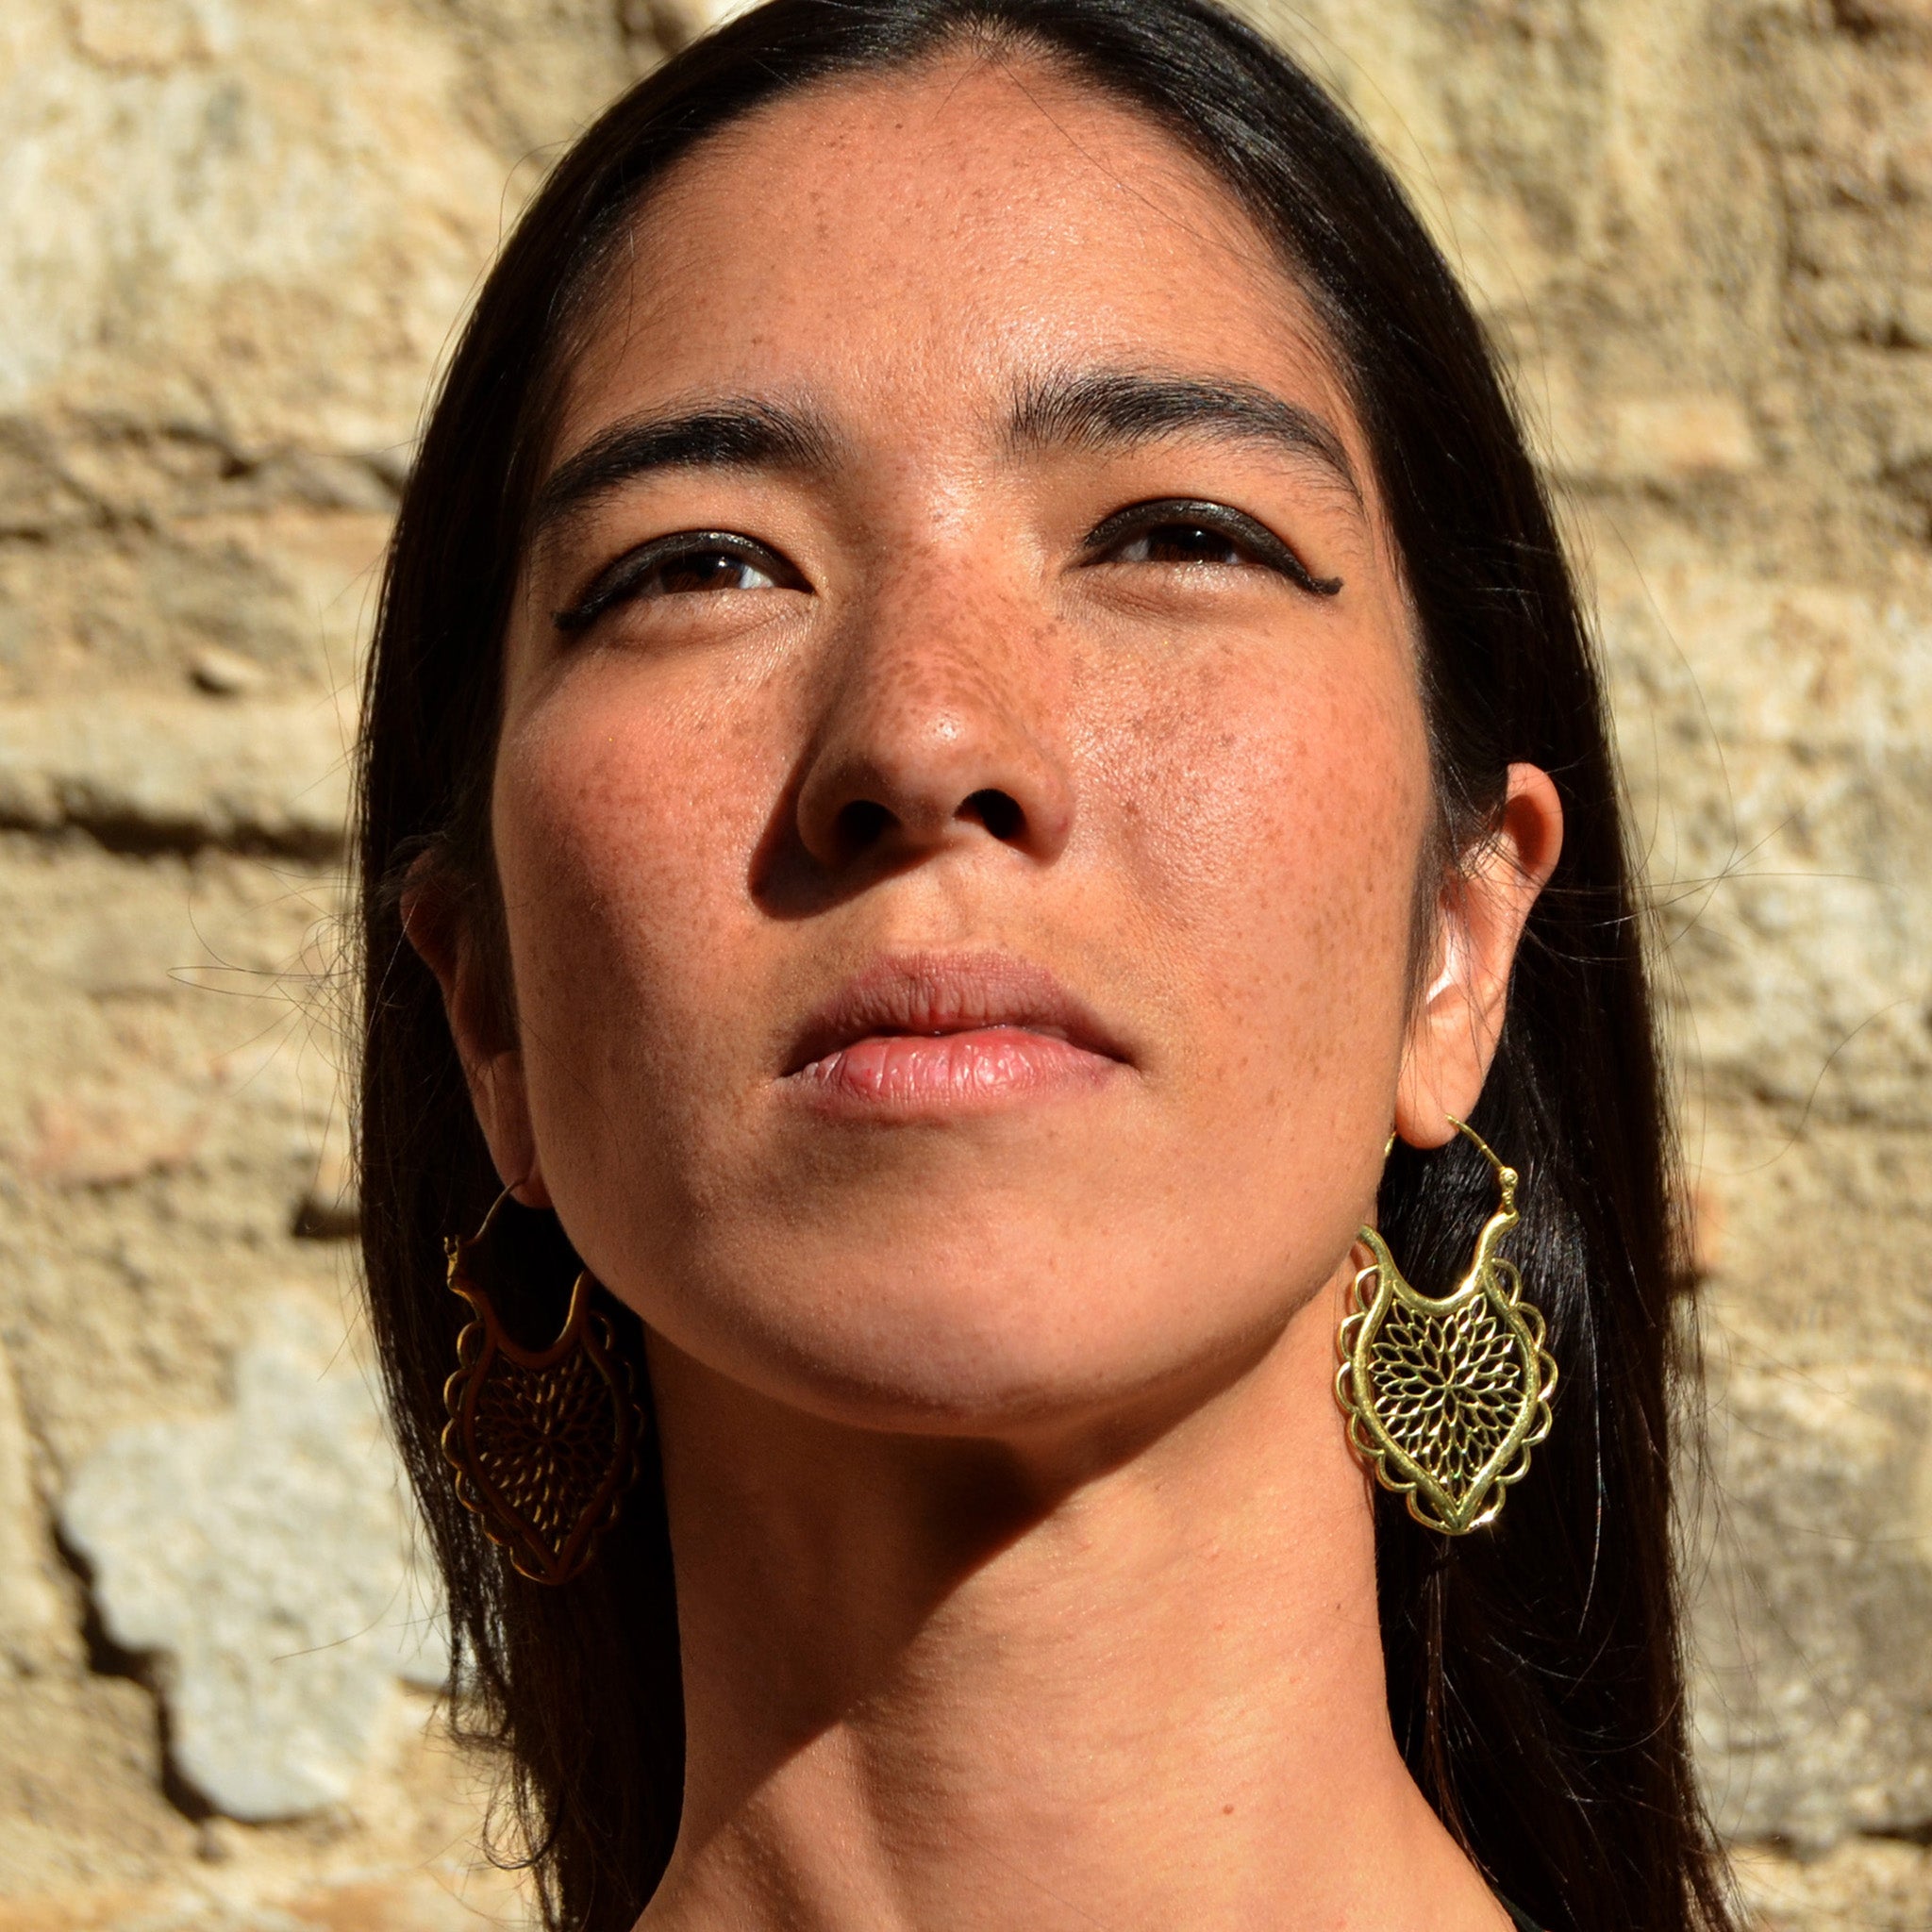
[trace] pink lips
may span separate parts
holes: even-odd
[[[882,961],[849,982],[808,1021],[786,1067],[787,1084],[820,1107],[844,1113],[954,1112],[1091,1087],[1119,1072],[1126,1057],[1087,1008],[1042,968],[1004,955],[919,955]]]

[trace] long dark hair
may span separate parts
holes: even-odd
[[[1672,1437],[1681,1284],[1663,1086],[1601,682],[1559,540],[1491,347],[1450,270],[1366,140],[1307,74],[1208,0],[774,0],[690,47],[618,100],[562,159],[501,254],[448,369],[396,525],[369,680],[360,764],[360,899],[366,1029],[360,1123],[362,1235],[371,1307],[401,1439],[446,1586],[473,1730],[506,1753],[519,1822],[554,1924],[623,1932],[652,1894],[676,1834],[684,1752],[671,1548],[652,1471],[589,1574],[558,1591],[523,1584],[454,1500],[437,1445],[460,1308],[441,1288],[442,1235],[476,1225],[498,1186],[472,1112],[435,984],[401,934],[401,880],[411,864],[433,862],[488,922],[495,904],[486,821],[507,608],[575,336],[594,320],[602,270],[669,164],[737,117],[817,80],[891,70],[958,44],[1042,58],[1157,122],[1201,158],[1261,227],[1319,314],[1366,433],[1416,618],[1443,853],[1464,849],[1494,823],[1511,760],[1535,761],[1555,776],[1567,820],[1561,862],[1531,918],[1476,1126],[1523,1171],[1523,1220],[1511,1242],[1563,1372],[1556,1431],[1492,1530],[1447,1542],[1379,1498],[1378,1576],[1391,1716],[1421,1788],[1494,1885],[1549,1928],[1674,1932],[1727,1924],[1721,1871],[1688,1761],[1673,1548]],[[1481,1160],[1463,1145],[1390,1161],[1378,1204],[1387,1241],[1419,1281],[1450,1276],[1489,1204]],[[638,1327],[619,1313],[620,1332],[643,1374]]]

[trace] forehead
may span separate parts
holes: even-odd
[[[1343,391],[1309,307],[1260,230],[1201,162],[1150,119],[1040,63],[972,53],[900,74],[827,84],[788,97],[713,136],[675,167],[655,194],[607,291],[567,388],[560,449],[582,443],[608,421],[671,397],[720,391],[808,396],[852,426],[931,432],[970,416],[991,423],[1007,398],[1045,377],[1083,366],[1155,366],[1256,382],[1315,406],[1355,444]]]

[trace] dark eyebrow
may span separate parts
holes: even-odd
[[[559,465],[543,483],[532,510],[532,535],[540,537],[563,518],[638,475],[663,469],[774,467],[803,470],[829,465],[836,440],[812,417],[765,401],[745,399],[725,401],[674,414],[635,418],[613,425]]]
[[[1363,492],[1339,436],[1326,422],[1310,410],[1251,383],[1114,371],[1047,377],[1026,386],[1014,406],[1007,432],[1015,444],[1041,446],[1066,444],[1098,450],[1191,434],[1264,441],[1315,460],[1329,471],[1360,507]]]

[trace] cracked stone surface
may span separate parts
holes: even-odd
[[[150,841],[223,841],[332,853],[340,846],[348,791],[348,745],[354,731],[326,701],[269,704],[216,702],[186,693],[171,701],[117,702],[95,694],[83,703],[0,705],[0,825],[42,830],[71,824],[111,839],[132,832]]]
[[[399,1678],[430,1689],[443,1682],[449,1660],[441,1619],[413,1566],[397,1468],[363,1374],[331,1354],[328,1329],[296,1300],[271,1302],[255,1337],[235,1361],[233,1409],[219,1417],[145,1424],[112,1436],[80,1467],[60,1506],[61,1533],[92,1568],[94,1597],[108,1636],[125,1651],[156,1657],[175,1768],[214,1807],[238,1820],[279,1819],[312,1811],[346,1798],[368,1761]]]
[[[31,1488],[28,1446],[11,1371],[4,1350],[0,1348],[0,1652],[28,1647],[56,1623],[59,1609],[47,1574],[44,1541]]]

